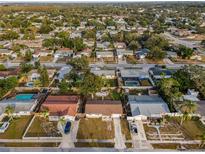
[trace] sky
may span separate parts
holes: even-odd
[[[150,2],[159,1],[204,1],[205,3],[205,0],[0,0],[0,2],[43,2],[41,3],[50,2],[68,2],[72,3],[73,2],[80,2],[78,3],[83,2],[148,2],[152,1]]]

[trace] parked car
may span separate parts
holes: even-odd
[[[133,123],[131,125],[131,129],[133,133],[137,134],[138,132],[137,125]]]
[[[71,126],[71,122],[69,121],[67,121],[64,131],[65,134],[68,134],[70,131]]]

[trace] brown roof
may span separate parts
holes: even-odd
[[[123,114],[122,104],[121,101],[105,100],[90,100],[86,102],[85,109],[85,113],[88,114],[100,114],[109,116],[113,114]]]
[[[20,70],[18,67],[17,69],[5,71],[0,71],[0,77],[5,77],[14,75],[18,75],[18,74]]]
[[[50,115],[54,115],[59,116],[66,115],[75,116],[77,112],[78,104],[77,105],[79,98],[78,96],[48,96],[44,103],[42,104],[42,108],[47,108],[49,111]]]

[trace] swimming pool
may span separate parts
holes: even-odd
[[[18,94],[15,96],[16,100],[29,100],[33,99],[34,94]]]

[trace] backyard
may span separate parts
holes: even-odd
[[[19,117],[14,117],[13,120],[12,119],[8,128],[4,133],[0,133],[0,139],[21,139],[23,135],[23,134],[27,127],[32,117],[33,116],[23,116]]]
[[[47,119],[43,117],[36,116],[30,127],[27,132],[25,136],[28,137],[60,137],[61,135],[57,128],[57,122],[49,122],[48,119]]]
[[[104,121],[100,118],[83,118],[81,119],[80,119],[78,132],[77,133],[77,139],[97,139],[101,140],[112,139],[114,138],[114,130],[113,121]]]

